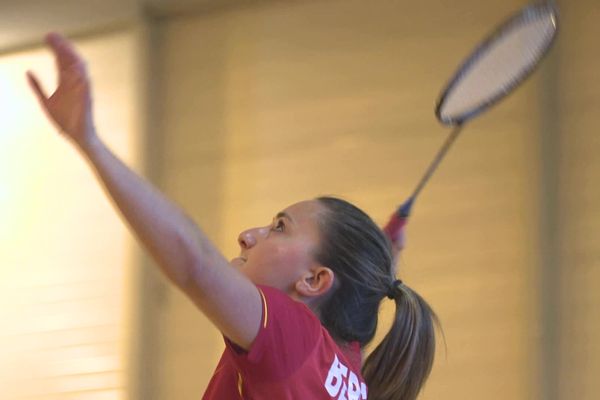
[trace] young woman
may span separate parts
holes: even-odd
[[[91,89],[85,65],[70,43],[58,34],[50,34],[45,38],[57,61],[59,83],[54,93],[48,97],[32,72],[27,73],[30,85],[47,115],[90,163],[104,187],[130,226],[168,278],[184,292],[223,334],[226,347],[203,399],[336,399],[407,400],[416,398],[431,370],[435,349],[434,322],[439,322],[431,309],[420,296],[395,277],[391,247],[384,234],[363,211],[343,200],[326,197],[296,203],[278,213],[270,224],[244,231],[239,236],[240,256],[228,262],[194,223],[184,213],[114,156],[97,135],[92,118]],[[396,302],[396,316],[390,331],[363,363],[361,350],[373,339],[376,330],[379,305],[387,297]]]

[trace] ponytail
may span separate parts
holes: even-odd
[[[415,400],[431,371],[435,353],[435,341],[434,322],[441,328],[438,318],[424,299],[400,281],[394,281],[393,260],[390,243],[382,231],[364,212],[346,201],[330,197],[318,197],[318,201],[327,209],[324,217],[319,220],[321,238],[316,260],[333,270],[337,282],[333,290],[316,308],[322,323],[337,343],[358,341],[362,348],[371,342],[376,332],[381,301],[386,295],[395,300],[396,306],[395,317],[390,331],[364,362],[361,373],[367,384],[369,400]]]
[[[414,291],[401,282],[397,287],[394,297],[396,305],[395,317],[390,330],[381,342],[372,352],[363,364],[362,373],[369,389],[368,400],[412,400],[416,399],[431,371],[435,353],[435,339],[434,322],[441,329],[438,317],[424,299]]]

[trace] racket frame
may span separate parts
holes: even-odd
[[[439,121],[446,125],[461,125],[478,115],[498,102],[510,93],[535,71],[540,64],[540,61],[546,56],[556,39],[559,26],[558,23],[558,12],[553,2],[543,2],[527,6],[511,16],[490,34],[475,48],[464,62],[459,67],[443,91],[435,107],[435,114]],[[537,58],[528,67],[523,69],[519,75],[501,90],[496,94],[490,97],[478,106],[454,118],[444,118],[441,114],[441,110],[450,94],[470,70],[473,65],[480,60],[482,55],[501,37],[516,27],[520,26],[541,14],[547,14],[551,15],[555,29],[554,30],[552,36]]]

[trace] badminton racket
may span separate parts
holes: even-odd
[[[460,66],[442,92],[435,109],[435,115],[441,123],[452,127],[452,131],[445,141],[411,195],[392,215],[383,230],[394,245],[398,245],[414,202],[460,133],[467,122],[490,108],[516,89],[534,71],[551,47],[556,37],[558,26],[557,10],[552,0],[540,3],[527,5],[504,21],[475,48]]]

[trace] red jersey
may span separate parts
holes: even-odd
[[[256,338],[247,352],[224,336],[226,347],[202,400],[296,400],[300,399],[313,400],[362,400],[367,399],[367,387],[361,375],[361,354],[358,342],[351,343],[348,350],[342,351],[321,324],[319,319],[305,304],[295,301],[278,289],[257,284],[262,299],[263,309],[260,328]]]

